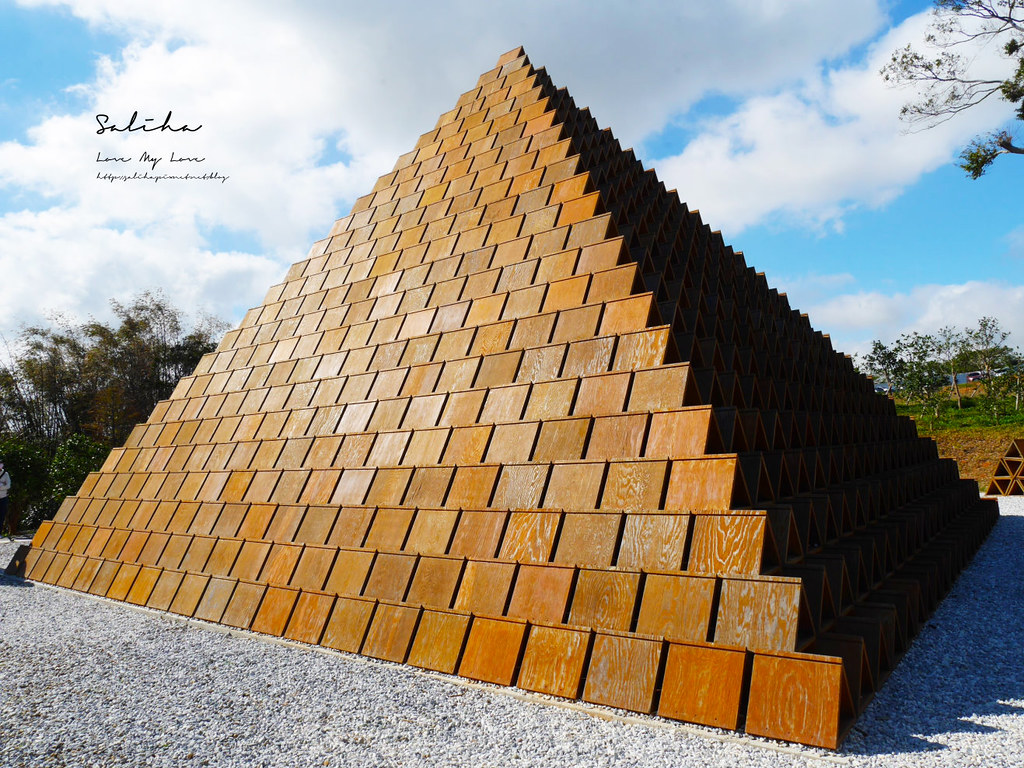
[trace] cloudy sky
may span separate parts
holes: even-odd
[[[237,322],[376,180],[507,50],[522,43],[531,58],[630,147],[778,288],[845,352],[862,352],[874,337],[891,340],[903,331],[974,324],[981,315],[996,315],[1017,345],[1024,345],[1024,210],[1018,189],[1024,161],[1007,157],[980,181],[970,181],[952,162],[971,135],[1005,126],[1010,106],[995,101],[930,131],[906,134],[897,111],[914,94],[886,87],[878,73],[894,49],[924,37],[930,2],[884,0],[723,0],[719,2],[388,2],[189,0],[143,3],[127,0],[0,0],[0,333],[10,341],[22,326],[54,316],[108,318],[108,302],[160,287],[180,306]],[[98,133],[98,114],[123,127],[134,112],[158,125],[171,110],[173,127],[203,127],[174,133]],[[117,181],[147,167],[153,175],[212,175],[206,180]],[[996,51],[977,51],[976,66],[999,71]]]

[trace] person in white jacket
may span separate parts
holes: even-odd
[[[0,460],[0,537],[7,536],[6,526],[6,522],[8,503],[8,495],[11,485],[11,479],[9,473],[5,470],[3,462]]]

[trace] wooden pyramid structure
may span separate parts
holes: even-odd
[[[1005,454],[999,461],[987,491],[987,495],[1002,495],[1006,496],[1017,495],[1024,495],[1024,439],[1015,439],[1011,443]]]
[[[507,686],[834,749],[992,526],[998,513],[936,448],[818,332],[627,150],[517,49],[506,54],[375,185],[199,365],[14,558],[9,571],[40,581],[178,614]]]

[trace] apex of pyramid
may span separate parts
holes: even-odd
[[[517,47],[501,55],[498,60],[496,66],[501,67],[520,58],[526,56],[524,48],[521,46],[517,46]]]

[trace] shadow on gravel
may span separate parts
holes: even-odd
[[[14,563],[24,551],[20,541],[14,544],[10,543],[0,548],[0,587],[30,587],[34,586],[32,582],[19,576],[5,573],[10,565]]]
[[[0,588],[30,588],[35,586],[32,581],[19,577],[6,575],[0,570]]]
[[[1024,666],[1021,662],[1021,650],[1024,646],[1024,517],[1003,515],[975,557],[913,643],[907,654],[860,718],[846,742],[842,752],[853,755],[878,755],[899,752],[919,752],[945,749],[946,735],[992,733],[1001,729],[974,720],[1002,716],[1024,717]]]

